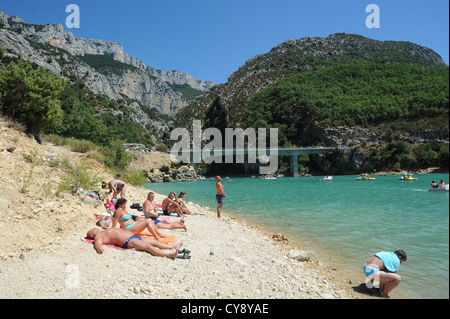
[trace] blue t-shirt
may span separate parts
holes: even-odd
[[[384,264],[386,269],[390,272],[396,272],[399,270],[400,264],[400,260],[397,255],[393,252],[380,252],[374,255],[381,259]]]

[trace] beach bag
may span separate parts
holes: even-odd
[[[135,209],[139,210],[140,206],[140,204],[139,203],[135,203],[130,206],[131,209]]]
[[[112,216],[108,213],[102,213],[104,214],[100,215],[99,223],[102,228],[105,229],[109,228],[112,224]]]
[[[112,212],[114,212],[116,209],[115,205],[113,201],[108,201],[105,205],[105,207],[111,211]]]

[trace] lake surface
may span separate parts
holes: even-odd
[[[370,181],[357,181],[355,176],[334,176],[332,182],[320,181],[321,177],[290,177],[273,180],[242,178],[222,179],[226,195],[222,212],[224,216],[231,215],[245,219],[271,231],[284,233],[292,241],[298,241],[302,247],[309,248],[320,254],[324,254],[335,264],[348,270],[349,276],[361,280],[357,285],[365,280],[362,270],[365,261],[378,251],[394,251],[401,248],[408,254],[408,260],[401,265],[399,273],[403,279],[396,291],[407,298],[449,298],[449,192],[428,192],[430,181],[444,179],[448,184],[449,174],[430,174],[428,175],[415,175],[417,181],[400,181],[398,175],[372,175],[377,179]],[[161,194],[167,194],[172,191],[187,193],[185,200],[209,207],[214,211],[217,206],[215,198],[215,180],[207,179],[190,182],[147,184],[145,187]]]

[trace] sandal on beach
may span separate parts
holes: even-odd
[[[182,259],[190,259],[191,257],[191,256],[185,253],[186,254],[181,255],[183,256],[179,255],[178,254],[177,258]]]
[[[191,254],[189,253],[192,252],[184,248],[183,250],[178,250],[178,254],[179,253]]]

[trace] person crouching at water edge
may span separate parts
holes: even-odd
[[[397,273],[401,264],[402,263],[407,260],[407,254],[402,250],[397,250],[394,252],[380,252],[371,257],[365,264],[363,268],[364,273],[367,277],[366,284],[367,288],[380,288],[380,293],[382,297],[389,298],[389,293],[400,284],[401,278]]]
[[[112,228],[116,227],[117,222],[119,222],[120,228],[126,230],[130,231],[135,234],[139,234],[146,229],[153,235],[155,239],[159,240],[166,237],[166,235],[161,234],[156,227],[154,221],[150,219],[146,219],[143,217],[137,217],[132,215],[128,213],[126,205],[127,200],[122,198],[117,201],[116,206]]]
[[[129,231],[123,230],[124,229],[113,228],[103,231],[97,228],[94,228],[88,231],[86,238],[94,240],[94,247],[98,254],[103,254],[104,251],[103,244],[108,244],[117,245],[125,249],[135,249],[139,251],[145,251],[155,256],[159,256],[174,259],[180,257],[177,253],[186,251],[187,250],[179,251],[183,243],[182,241],[176,244],[171,245],[162,243],[154,239],[138,236]],[[165,252],[160,249],[175,249],[175,252]],[[185,254],[183,259],[187,259],[188,255]]]

